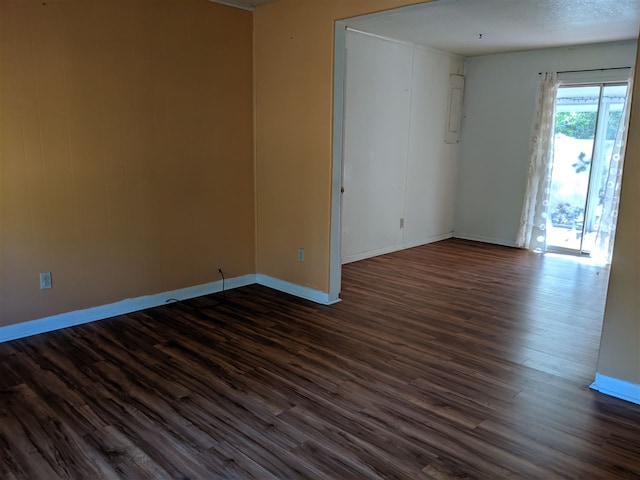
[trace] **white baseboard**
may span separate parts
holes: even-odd
[[[640,404],[640,384],[636,384],[626,381],[596,373],[595,378],[595,382],[589,387],[592,389],[607,395],[622,399],[636,404]]]
[[[277,278],[262,274],[256,274],[256,283],[286,293],[324,305],[329,305],[337,303],[341,301],[339,298],[331,299],[328,293],[282,280]]]
[[[504,241],[506,240],[491,237],[487,237],[471,234],[467,234],[454,231],[452,237],[454,238],[492,244],[510,247],[517,247],[516,242],[514,241]]]
[[[109,318],[163,305],[170,299],[185,300],[215,293],[222,291],[223,283],[222,280],[156,294],[122,300],[113,303],[60,314],[20,323],[0,327],[0,343],[78,325]],[[332,299],[328,293],[295,284],[262,274],[249,274],[243,276],[226,279],[224,285],[225,289],[229,290],[258,283],[265,286],[324,305],[329,305],[339,302],[340,298]]]
[[[453,236],[452,232],[447,232],[447,233],[424,238],[416,241],[399,244],[368,251],[346,256],[342,258],[342,264],[346,264],[377,256],[383,255],[427,244],[432,243],[450,238]]]
[[[0,342],[12,340],[104,319],[166,304],[169,299],[185,300],[222,291],[222,280],[204,284],[151,295],[127,299],[113,303],[76,311],[64,313],[21,323],[0,327]],[[235,277],[225,280],[225,289],[232,289],[256,283],[256,275],[250,274],[239,277]]]

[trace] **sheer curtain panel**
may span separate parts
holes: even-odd
[[[547,209],[553,161],[553,138],[555,111],[555,101],[559,83],[556,73],[546,73],[541,75],[536,101],[529,152],[529,165],[524,205],[521,218],[520,227],[516,242],[517,246],[530,249],[535,252],[544,253],[546,246]]]
[[[625,102],[619,123],[614,145],[608,165],[608,170],[602,202],[602,212],[598,227],[595,245],[595,250],[591,255],[607,263],[611,262],[621,188],[623,167],[630,113],[630,109],[633,86],[633,81],[629,80]],[[633,80],[633,70],[629,77]]]

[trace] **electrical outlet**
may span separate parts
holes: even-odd
[[[297,258],[298,262],[304,262],[305,252],[304,253],[304,248],[299,248]]]
[[[52,279],[51,272],[41,272],[39,275],[40,285],[40,289],[48,289],[52,288]]]

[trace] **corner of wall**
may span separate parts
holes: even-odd
[[[598,373],[596,373],[594,383],[590,385],[590,388],[604,394],[611,396],[640,405],[640,384],[636,384]]]

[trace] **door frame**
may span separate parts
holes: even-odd
[[[329,281],[329,301],[335,302],[340,300],[342,266],[341,261],[341,203],[343,180],[344,119],[346,66],[346,40],[347,22],[336,20],[334,30],[333,108],[332,143],[332,170],[330,224]]]

